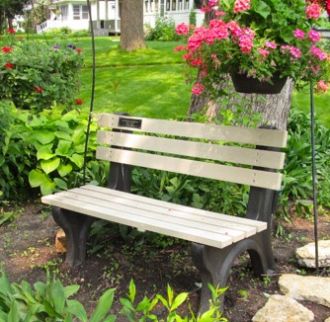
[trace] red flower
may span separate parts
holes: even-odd
[[[16,32],[14,28],[8,28],[7,31],[7,33],[11,34],[15,34]]]
[[[75,50],[79,55],[82,51],[82,48],[76,48]]]
[[[6,46],[2,47],[1,51],[5,54],[11,53],[13,49],[13,48],[9,46]]]
[[[13,64],[8,61],[8,62],[5,63],[4,67],[8,70],[12,70],[14,68],[14,64]]]
[[[76,98],[74,101],[76,105],[82,105],[84,103],[82,99],[80,98]]]
[[[35,86],[34,89],[35,92],[40,94],[43,93],[44,89],[43,88],[39,86]]]

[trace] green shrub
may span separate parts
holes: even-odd
[[[65,287],[58,279],[48,277],[46,282],[37,282],[32,286],[24,280],[19,284],[10,282],[4,271],[0,271],[0,320],[18,322],[28,321],[35,322],[39,321],[52,322],[70,322],[74,321],[93,322],[112,322],[116,321],[118,316],[123,316],[126,320],[131,322],[144,321],[151,321],[160,322],[165,320],[157,318],[156,309],[162,309],[165,313],[167,322],[183,321],[190,322],[225,322],[228,320],[223,318],[220,309],[220,303],[219,299],[225,289],[210,287],[211,293],[213,298],[210,304],[210,309],[201,315],[196,316],[190,311],[187,316],[183,316],[178,312],[183,304],[189,302],[188,297],[188,293],[182,293],[175,295],[173,289],[167,286],[167,297],[157,294],[151,298],[145,297],[140,301],[137,300],[137,293],[135,285],[133,281],[130,282],[127,297],[120,298],[121,310],[116,315],[109,312],[113,304],[115,293],[115,289],[110,289],[104,292],[99,299],[93,312],[88,316],[84,307],[79,301],[70,298],[77,293],[79,289],[79,285],[70,285]]]
[[[73,44],[63,45],[49,44],[43,41],[37,41],[25,40],[16,42],[14,39],[8,39],[2,43],[2,50],[0,53],[0,99],[11,99],[17,108],[31,109],[38,111],[48,108],[55,102],[69,105],[73,103],[75,96],[78,92],[80,83],[79,80],[83,59],[79,49],[76,49]]]
[[[67,112],[63,106],[56,106],[38,113],[18,110],[8,102],[0,102],[0,140],[0,189],[5,199],[15,199],[19,196],[23,196],[23,192],[28,193],[29,184],[40,189],[42,194],[47,194],[59,190],[75,187],[83,183],[83,170],[85,133],[87,125],[87,114],[74,110]],[[95,160],[95,152],[96,146],[95,141],[96,125],[92,123],[91,132],[91,137],[88,147],[86,172],[88,181],[96,183],[102,183],[106,182],[108,163]]]
[[[289,138],[288,143],[288,147],[286,151],[286,165],[284,171],[283,192],[282,190],[281,203],[286,213],[289,199],[297,205],[309,204],[301,201],[311,200],[312,196],[312,186],[311,165],[312,161],[310,139],[310,115],[292,108],[290,115],[288,127]],[[321,206],[330,208],[330,180],[329,176],[330,168],[330,130],[324,126],[316,119],[315,139],[316,141],[316,164],[318,176],[318,201]],[[298,210],[303,209],[308,212],[309,207],[298,207]]]
[[[31,169],[35,167],[37,161],[34,150],[30,145],[26,144],[22,138],[22,127],[25,128],[24,124],[19,121],[18,117],[20,114],[10,101],[0,101],[0,187],[1,197],[7,199],[17,199],[24,198],[26,195],[28,185],[28,174]]]
[[[178,37],[175,31],[175,24],[173,20],[169,18],[165,17],[158,17],[156,21],[155,27],[150,29],[147,34],[146,39],[149,40],[170,41],[178,40]]]

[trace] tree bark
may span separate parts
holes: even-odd
[[[188,113],[190,118],[193,113],[204,111],[210,121],[216,117],[221,109],[234,109],[237,104],[243,104],[247,111],[247,115],[254,113],[259,113],[261,116],[261,120],[258,126],[263,127],[269,127],[284,130],[286,130],[291,101],[293,86],[292,80],[288,80],[280,94],[274,95],[246,94],[242,94],[236,93],[231,83],[229,75],[225,81],[218,86],[221,88],[226,88],[228,92],[228,96],[225,97],[216,102],[208,97],[204,96],[198,96],[192,95],[190,108]]]
[[[121,37],[120,44],[121,48],[127,51],[131,51],[146,47],[145,46],[144,38],[143,21],[143,0],[122,0],[121,23]]]

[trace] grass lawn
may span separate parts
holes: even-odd
[[[187,70],[181,57],[182,53],[174,52],[173,48],[177,46],[178,42],[147,42],[147,48],[134,53],[127,53],[119,50],[119,37],[96,37],[96,51],[97,55],[95,111],[124,111],[133,115],[137,115],[164,118],[177,118],[186,115],[190,100],[190,85],[185,82]],[[85,58],[85,66],[82,72],[82,80],[81,97],[85,101],[83,108],[88,108],[91,90],[92,58],[91,41],[90,37],[48,37],[38,36],[33,38],[40,39],[52,45],[63,42],[71,42],[82,48]],[[330,94],[324,94],[315,96],[316,112],[320,120],[330,128]],[[300,92],[295,92],[293,96],[293,108],[298,108],[304,111],[309,112],[309,92],[308,88]]]

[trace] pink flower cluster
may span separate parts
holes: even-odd
[[[316,3],[312,3],[306,7],[306,15],[308,19],[316,20],[321,16],[322,10],[321,6],[320,5]]]
[[[188,35],[189,31],[189,26],[184,23],[180,23],[182,24],[178,24],[176,28],[176,33],[179,35]]]
[[[324,81],[325,80],[320,80],[317,84],[317,88],[316,86],[317,91],[322,92],[327,92],[329,89],[329,84]]]
[[[282,45],[281,48],[281,52],[285,54],[285,53],[289,53],[293,59],[298,59],[302,57],[302,51],[298,48],[294,46],[288,45]]]
[[[249,10],[251,7],[250,0],[236,0],[234,4],[234,13],[237,13]]]
[[[311,55],[317,58],[318,60],[323,61],[327,59],[328,57],[328,55],[319,48],[314,45],[313,45],[310,50]]]

